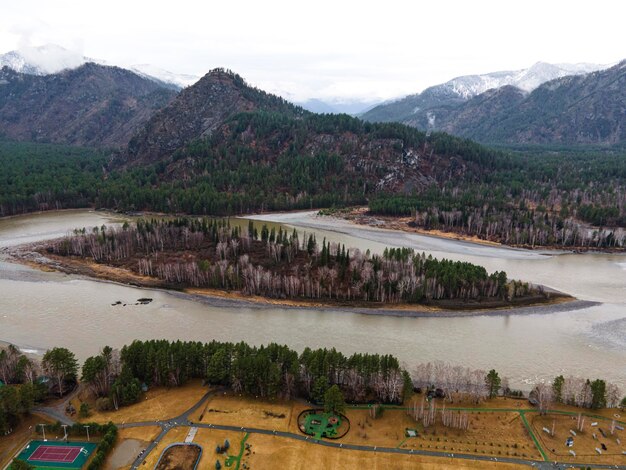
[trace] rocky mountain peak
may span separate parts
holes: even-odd
[[[116,158],[114,164],[133,165],[157,161],[170,156],[182,146],[194,140],[207,137],[226,120],[238,113],[256,110],[276,111],[290,115],[300,115],[306,112],[281,98],[248,85],[242,77],[232,71],[221,68],[217,68],[210,71],[193,85],[183,89],[171,103],[156,114],[130,141],[128,151]]]

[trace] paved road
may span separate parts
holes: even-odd
[[[70,400],[74,398],[79,392],[79,387],[75,387],[73,391],[68,394],[63,400],[57,404],[53,406],[43,407],[38,407],[33,410],[35,412],[46,415],[54,420],[70,426],[76,423],[75,421],[66,415],[65,411]]]
[[[132,470],[139,468],[149,453],[154,450],[170,429],[180,426],[191,426],[192,423],[189,421],[188,417],[202,406],[211,395],[211,392],[207,392],[195,405],[179,416],[169,420],[161,421],[130,423],[126,423],[118,425],[120,429],[136,427],[155,426],[161,426],[161,431],[157,437],[146,448],[142,454],[136,458],[131,467]]]
[[[469,454],[441,452],[398,448],[370,446],[343,443],[327,440],[318,440],[309,436],[287,432],[249,427],[242,427],[205,423],[190,422],[189,416],[199,409],[212,394],[208,391],[193,407],[176,417],[168,420],[139,422],[118,424],[119,429],[140,427],[159,426],[161,431],[140,456],[133,462],[131,469],[135,470],[141,467],[145,459],[158,445],[163,438],[172,428],[181,427],[193,427],[266,435],[273,435],[284,438],[307,442],[311,444],[351,451],[352,450],[368,452],[411,455],[417,455],[444,458],[454,458],[477,461],[499,462],[517,464],[544,470],[563,470],[573,468],[578,468],[582,465],[575,465],[506,457],[494,457]],[[589,464],[583,464],[584,468],[626,470],[626,465],[619,466],[615,465]],[[40,411],[52,417],[56,417],[48,412],[43,407]]]

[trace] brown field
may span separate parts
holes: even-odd
[[[424,470],[485,469],[520,469],[525,467],[516,465],[481,461],[468,461],[456,459],[429,457],[413,455],[399,455],[329,448],[303,442],[278,437],[261,435],[250,435],[247,441],[251,446],[251,453],[243,456],[242,463],[247,463],[252,470],[273,468],[288,469],[324,470],[331,469],[413,469],[418,468]],[[279,467],[276,466],[279,461]]]
[[[213,396],[207,401],[206,405],[193,414],[190,419],[197,422],[249,427],[254,427],[282,431],[298,432],[297,419],[299,412],[311,406],[292,401],[284,401],[280,400],[270,401],[253,399],[248,397],[241,397],[228,394]]]
[[[12,433],[6,436],[0,436],[0,468],[2,468],[11,461],[14,455],[30,440],[41,436],[41,434],[37,435],[35,431],[35,426],[40,423],[52,423],[52,421],[46,418],[33,414],[31,414],[24,418],[14,430]]]
[[[611,436],[610,431],[610,421],[596,420],[586,417],[583,427],[583,432],[577,432],[577,418],[572,416],[556,415],[537,416],[528,418],[536,435],[550,459],[559,461],[583,463],[626,464],[626,456],[621,453],[626,450],[626,432],[617,430]],[[565,444],[566,439],[571,436],[574,440],[574,445],[571,449],[577,454],[575,458],[567,451],[571,450]],[[600,448],[603,442],[608,449],[599,456],[594,448]],[[554,437],[542,430],[544,426],[551,431],[553,424],[555,425],[555,433]],[[600,428],[606,433],[606,439],[601,435]],[[572,437],[569,430],[574,430],[577,435]],[[597,422],[598,426],[592,427],[591,422]],[[621,440],[621,445],[617,443],[617,439]],[[592,436],[595,432],[597,439]]]
[[[376,419],[372,419],[365,410],[348,410],[346,414],[351,422],[350,432],[338,442],[375,446],[400,447],[410,449],[446,452],[455,452],[481,455],[509,457],[540,460],[541,456],[527,432],[518,413],[508,412],[481,412],[471,413],[469,418],[470,424],[468,431],[444,427],[439,421],[425,430],[421,423],[417,423],[402,410],[393,410],[387,409]],[[418,437],[407,439],[404,434],[406,428],[418,430]]]
[[[199,468],[214,468],[215,462],[219,458],[222,468],[226,468],[225,461],[227,455],[237,456],[240,450],[241,445],[241,441],[244,437],[244,433],[229,431],[224,431],[212,429],[199,429],[194,440],[195,443],[200,444],[203,448],[203,455],[200,463]],[[218,444],[222,445],[227,438],[230,444],[230,448],[228,452],[218,456],[215,449]]]
[[[138,427],[122,429],[119,429],[118,434],[118,440],[121,441],[125,439],[135,439],[148,442],[153,440],[160,432],[161,428],[157,426],[141,426],[143,427]]]
[[[201,380],[193,380],[181,387],[175,388],[158,387],[150,390],[143,395],[140,402],[120,409],[116,411],[99,412],[95,410],[95,401],[92,397],[82,396],[81,398],[90,404],[92,411],[91,416],[80,421],[104,423],[111,421],[118,423],[122,423],[163,420],[175,417],[186,411],[199,401],[209,388],[201,386]],[[77,410],[80,408],[81,399],[71,401]]]

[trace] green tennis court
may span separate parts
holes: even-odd
[[[97,446],[95,443],[83,442],[67,442],[34,440],[29,443],[16,458],[27,462],[38,469],[52,470],[69,469],[81,469]]]

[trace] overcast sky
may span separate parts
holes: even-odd
[[[202,75],[214,67],[223,66],[238,72],[252,84],[295,100],[313,97],[325,99],[340,97],[379,100],[417,92],[428,86],[446,81],[456,76],[528,67],[536,61],[610,63],[626,58],[625,35],[626,2],[622,1],[499,0],[495,1],[462,0],[398,1],[388,0],[366,1],[318,0],[314,1],[234,0],[175,1],[143,0],[72,1],[68,0],[4,0],[0,12],[0,52],[52,43],[113,64],[124,66],[147,63],[178,73]]]

